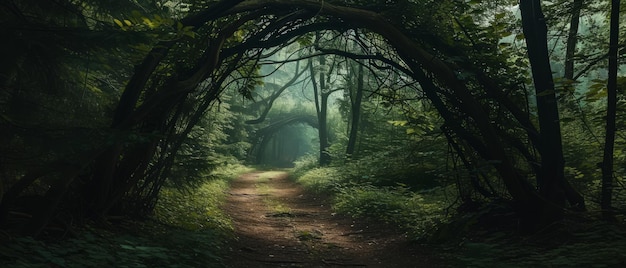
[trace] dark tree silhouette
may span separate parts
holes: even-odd
[[[620,5],[620,0],[611,0],[610,28],[609,57],[608,71],[607,98],[606,131],[602,168],[602,179],[601,202],[601,206],[604,218],[608,220],[614,220],[612,204],[613,178],[614,149],[616,126],[617,100],[617,73],[619,67],[618,62],[619,29]]]

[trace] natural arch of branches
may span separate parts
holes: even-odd
[[[357,54],[318,47],[307,58],[326,53],[338,54],[369,62],[369,68],[391,68],[419,84],[415,88],[427,97],[445,121],[442,128],[455,143],[460,155],[476,155],[492,164],[493,172],[502,180],[511,199],[529,228],[545,225],[561,216],[567,200],[572,206],[585,207],[581,196],[570,186],[557,169],[563,167],[542,165],[552,148],[539,140],[549,127],[538,129],[525,106],[526,92],[512,73],[520,71],[505,64],[503,59],[489,56],[492,50],[476,51],[477,42],[468,32],[459,42],[451,43],[431,32],[417,31],[425,25],[405,25],[394,12],[400,12],[402,5],[390,7],[389,13],[379,12],[362,7],[342,5],[333,1],[291,1],[283,0],[261,1],[228,0],[215,3],[203,11],[181,19],[182,26],[193,26],[202,38],[169,40],[156,43],[134,70],[125,87],[111,121],[110,128],[102,137],[101,146],[77,152],[71,160],[57,160],[40,169],[29,172],[12,185],[3,197],[1,206],[2,220],[7,220],[9,208],[23,191],[37,180],[47,176],[58,177],[46,192],[44,201],[25,229],[25,233],[38,234],[53,218],[61,203],[76,198],[85,198],[80,212],[100,220],[112,214],[125,213],[139,213],[150,209],[171,168],[171,158],[180,143],[212,103],[217,102],[225,84],[239,84],[245,96],[256,64],[266,55],[286,44],[301,40],[311,33],[322,31],[342,33],[361,28],[384,45],[371,48],[369,53]],[[174,75],[162,75],[158,70],[175,54],[186,53],[185,46],[200,52],[196,61],[177,68]],[[129,143],[131,131],[164,134],[139,143]],[[501,61],[499,71],[481,64],[482,60]],[[85,190],[77,195],[72,193],[78,184]],[[243,32],[245,36],[239,40],[232,37]]]
[[[306,124],[314,128],[318,128],[318,122],[316,117],[310,116],[293,116],[284,118],[271,123],[271,124],[256,131],[255,136],[252,140],[252,146],[248,154],[248,161],[256,164],[260,164],[261,156],[265,147],[270,140],[274,134],[278,132],[285,127],[295,124],[302,123]]]

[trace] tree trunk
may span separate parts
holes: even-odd
[[[323,71],[319,71],[319,86],[316,78],[314,69],[311,60],[309,63],[310,67],[312,83],[314,91],[318,122],[318,134],[320,147],[319,150],[319,166],[326,166],[330,164],[331,158],[328,150],[329,144],[328,140],[327,119],[327,105],[329,93],[326,87],[326,78]],[[326,63],[324,55],[319,57],[320,66],[324,66]],[[319,40],[319,32],[316,37],[316,40]]]
[[[470,107],[464,109],[470,113],[478,128],[483,139],[477,139],[465,134],[467,132],[460,123],[458,118],[456,118],[442,100],[437,92],[437,87],[431,79],[421,70],[419,66],[410,66],[414,71],[414,78],[419,81],[425,93],[443,117],[447,124],[453,127],[453,130],[469,143],[484,159],[488,159],[494,162],[494,167],[499,174],[514,202],[521,219],[520,226],[523,230],[531,231],[535,230],[541,226],[539,213],[541,209],[549,210],[553,207],[549,204],[542,204],[542,200],[527,180],[524,179],[517,171],[513,163],[507,154],[504,146],[493,127],[489,122],[490,120],[482,108],[468,92],[460,88],[456,91]]]
[[[320,157],[319,162],[320,166],[326,166],[330,164],[331,160],[330,155],[328,151],[329,146],[327,124],[327,111],[328,95],[322,93],[320,97],[320,112],[318,117],[319,125],[318,130],[319,134],[320,146]],[[320,88],[324,89],[324,83],[322,79],[320,83]],[[320,78],[323,78],[323,74],[320,74]]]
[[[609,61],[608,69],[607,100],[606,131],[602,168],[602,179],[601,202],[601,206],[603,213],[603,217],[608,220],[614,220],[612,205],[613,171],[614,155],[614,146],[616,127],[617,91],[618,51],[620,0],[612,0],[611,5]]]
[[[564,72],[564,78],[571,80],[575,79],[574,78],[574,63],[575,65],[574,57],[577,43],[578,39],[578,32],[580,15],[583,3],[583,0],[574,0],[572,4],[571,16],[570,21],[570,27],[569,29],[566,47],[566,54]]]
[[[327,113],[328,107],[328,100],[329,94],[325,94],[323,93],[321,97],[321,106],[319,119],[319,125],[320,151],[320,166],[326,166],[330,164],[332,159],[329,150],[330,145],[328,135]]]
[[[364,88],[364,82],[363,65],[359,63],[358,74],[356,92],[353,93],[350,89],[351,113],[351,122],[348,142],[346,150],[346,155],[347,159],[352,158],[356,147],[356,143],[360,120],[361,106]]]
[[[541,196],[558,207],[564,208],[566,199],[564,185],[564,160],[563,156],[559,116],[556,94],[550,64],[547,43],[547,28],[539,0],[521,0],[520,5],[523,27],[535,88],[539,124],[540,128],[540,141],[538,149],[541,155],[541,165],[538,183],[539,191]],[[552,219],[543,219],[550,221],[562,218],[562,208],[553,212]]]

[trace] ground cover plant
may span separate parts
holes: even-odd
[[[585,214],[579,214],[566,221],[560,222],[535,234],[530,235],[520,232],[519,221],[512,209],[504,204],[495,202],[478,207],[471,211],[463,211],[452,201],[455,185],[444,190],[440,187],[419,191],[412,191],[404,185],[390,186],[377,186],[368,180],[366,169],[346,171],[346,165],[318,168],[308,162],[316,160],[305,158],[298,162],[292,173],[292,178],[310,191],[323,195],[330,195],[335,213],[352,216],[356,221],[369,221],[374,220],[386,223],[391,228],[398,228],[405,231],[407,236],[416,243],[435,248],[453,267],[578,267],[582,265],[590,267],[619,267],[626,264],[626,254],[622,251],[626,246],[626,228],[613,224],[598,225]],[[356,182],[353,176],[363,171]]]
[[[292,173],[292,178],[310,191],[324,195],[331,195],[333,209],[338,213],[362,219],[374,219],[405,230],[412,239],[417,240],[424,238],[436,229],[438,223],[446,222],[453,202],[445,194],[451,190],[440,187],[432,188],[421,191],[411,191],[406,185],[400,184],[393,186],[376,186],[369,176],[368,169],[348,170],[345,165],[307,169],[312,166],[307,162],[314,160],[305,158],[298,162]]]
[[[163,188],[153,216],[148,219],[123,219],[112,223],[113,225],[104,225],[94,222],[65,234],[66,238],[58,241],[56,232],[41,240],[30,237],[4,233],[0,261],[1,267],[217,267],[221,267],[222,258],[227,249],[226,244],[232,237],[232,224],[220,207],[223,203],[229,187],[229,180],[253,169],[238,165],[231,165],[216,169],[210,177],[196,187],[188,189]]]

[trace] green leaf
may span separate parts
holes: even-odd
[[[183,33],[183,34],[192,38],[195,38],[196,34],[195,36],[195,32],[191,31],[186,31],[184,32]]]
[[[146,25],[151,29],[152,29],[156,28],[156,24],[152,22],[149,18],[143,17],[141,18],[145,25]]]
[[[118,19],[114,19],[115,24],[117,24],[120,28],[124,28],[124,24],[119,20]]]
[[[407,122],[409,121],[403,120],[391,120],[387,122],[391,124],[394,126],[404,126],[409,123]]]

